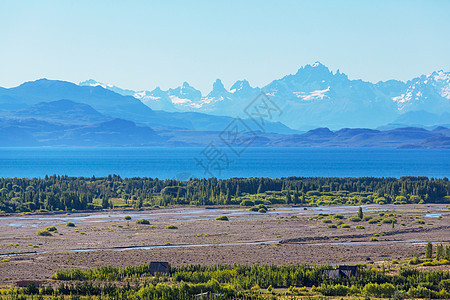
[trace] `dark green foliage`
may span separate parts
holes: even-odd
[[[110,206],[110,204],[108,196],[103,196],[102,201],[102,208],[105,209],[109,208]]]
[[[216,217],[215,220],[224,221],[229,221],[228,217],[226,216],[218,216],[220,217]]]
[[[251,292],[252,287],[269,290],[280,288],[294,290],[289,287],[305,286],[309,287],[316,286],[315,290],[326,296],[340,296],[361,295],[371,297],[398,297],[393,294],[397,292],[418,297],[428,297],[446,299],[450,288],[450,273],[446,271],[421,271],[409,268],[400,268],[398,274],[388,275],[384,271],[364,266],[359,266],[359,276],[348,279],[323,277],[322,272],[332,266],[295,265],[291,266],[259,265],[217,265],[213,266],[199,265],[191,265],[172,267],[170,275],[172,284],[166,284],[167,276],[153,278],[148,272],[148,265],[124,267],[99,267],[94,269],[80,270],[61,270],[52,275],[51,279],[65,281],[80,281],[74,285],[61,283],[57,289],[58,294],[71,295],[110,295],[104,298],[113,298],[120,294],[127,296],[120,299],[191,299],[193,295],[206,291],[224,294],[224,299],[232,299],[241,293]],[[101,281],[118,281],[125,282],[132,278],[143,278],[143,286],[131,287],[129,283],[119,287],[107,282],[100,286]],[[95,286],[92,281],[99,282]]]
[[[163,180],[148,178],[122,178],[116,174],[98,178],[58,176],[54,175],[43,178],[0,178],[0,211],[11,212],[100,209],[112,208],[115,199],[123,199],[128,207],[161,206],[180,204],[203,205],[236,205],[251,206],[259,204],[270,204],[297,203],[313,205],[360,205],[374,203],[417,203],[418,199],[427,203],[450,203],[450,183],[446,177],[442,179],[421,177],[381,178],[370,177],[352,178],[290,177],[277,179],[252,177],[246,178],[233,178],[220,180],[215,178],[203,179],[191,179],[187,181],[179,181],[171,179]]]
[[[444,248],[442,244],[438,244],[436,247],[436,259],[439,260],[444,259],[445,257],[445,252]]]
[[[138,219],[137,221],[136,219],[136,224],[150,225],[148,224],[150,224],[149,220],[145,219]]]
[[[70,227],[75,227],[75,224],[73,222],[69,222],[65,224],[67,225],[65,226]]]
[[[363,214],[362,207],[359,207],[357,217],[361,219],[363,219],[364,215]]]
[[[431,242],[428,242],[427,245],[426,249],[425,256],[427,259],[432,259],[433,253],[433,246]]]

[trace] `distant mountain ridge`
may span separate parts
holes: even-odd
[[[83,147],[138,147],[163,146],[206,147],[212,142],[217,146],[227,147],[224,141],[218,138],[222,133],[221,131],[204,131],[181,129],[163,129],[155,130],[147,126],[140,126],[131,121],[120,119],[115,119],[93,124],[87,124],[67,125],[29,118],[25,119],[12,119],[0,118],[0,147],[70,146]],[[336,131],[332,131],[327,128],[314,129],[302,134],[283,134],[256,132],[244,132],[233,142],[236,147],[250,140],[249,147],[380,147],[403,148],[445,148],[450,149],[450,129],[442,127],[431,130],[420,128],[410,127],[383,131],[370,129],[343,129]]]
[[[80,86],[69,82],[56,80],[41,79],[24,83],[16,87],[8,89],[0,89],[0,117],[9,118],[34,118],[42,120],[57,121],[66,124],[77,124],[88,116],[81,117],[73,108],[72,113],[63,113],[68,109],[63,106],[69,102],[80,104],[78,108],[82,105],[91,119],[81,123],[97,123],[117,118],[129,120],[145,126],[158,127],[183,128],[191,130],[223,130],[233,119],[232,117],[216,116],[195,112],[186,113],[178,112],[155,111],[150,108],[134,97],[120,94],[104,88],[100,85]],[[268,130],[280,133],[292,133],[296,132],[283,124],[269,121]],[[48,114],[53,111],[53,117]],[[86,105],[90,106],[90,110]]]
[[[164,91],[158,88],[152,91],[137,92],[90,80],[79,85],[64,81],[43,79],[24,83],[14,88],[0,88],[0,146],[131,146],[135,147],[158,146],[193,146],[204,147],[214,142],[216,146],[245,145],[267,147],[386,147],[409,148],[450,148],[449,74],[441,71],[419,77],[407,82],[391,80],[374,84],[360,80],[349,80],[346,75],[338,71],[334,73],[319,62],[299,69],[297,73],[275,80],[263,88],[253,87],[245,80],[239,80],[227,90],[219,79],[214,82],[212,91],[206,95],[185,82],[179,87]],[[257,95],[281,109],[280,119],[276,113],[261,128],[247,109]],[[264,109],[263,102],[254,103],[259,110]],[[236,122],[244,124],[241,128],[235,127]],[[303,132],[291,128],[304,128]]]
[[[262,91],[270,97],[277,105],[283,109],[283,114],[277,120],[294,129],[302,130],[324,126],[332,128],[359,127],[376,128],[390,123],[397,124],[396,127],[404,125],[433,126],[450,124],[450,120],[446,114],[450,114],[450,72],[437,71],[427,75],[422,75],[406,82],[391,80],[384,82],[372,83],[360,80],[350,80],[347,75],[338,71],[334,73],[321,63],[316,63],[302,67],[294,75],[288,75],[276,80],[261,88],[253,87],[245,80],[240,80],[234,83],[228,91],[219,79],[214,82],[211,92],[204,95],[185,81],[180,87],[164,91],[159,88],[149,91],[134,92],[129,90],[124,90],[111,85],[99,83],[92,79],[79,84],[83,85],[99,85],[126,95],[132,95],[154,110],[201,112],[216,115],[236,116]],[[397,120],[401,120],[404,113],[421,111],[432,114],[436,119],[436,123],[420,119],[421,115],[417,115],[418,119],[412,120],[402,119],[408,123],[398,124]]]

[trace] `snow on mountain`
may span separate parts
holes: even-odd
[[[106,84],[98,82],[92,79],[90,79],[79,83],[80,86],[100,86],[104,88],[115,92],[122,95],[127,96],[134,96],[135,92],[131,90],[125,89],[123,89],[111,84]]]
[[[398,109],[402,112],[421,110],[435,113],[439,113],[450,110],[450,72],[445,72],[441,71],[436,71],[430,74],[421,76],[413,79],[407,82],[407,87],[404,92],[399,95],[392,98],[393,101],[397,103]]]
[[[218,78],[214,83],[211,91],[206,96],[185,81],[181,86],[164,91],[158,88],[152,91],[134,91],[121,89],[109,84],[103,84],[90,79],[79,85],[99,85],[123,95],[132,95],[154,110],[164,110],[172,112],[201,112],[215,115],[240,116],[245,108],[262,91],[283,110],[281,117],[275,121],[279,121],[293,128],[304,130],[309,128],[326,126],[331,128],[354,127],[367,127],[374,128],[398,120],[401,115],[408,112],[423,111],[440,115],[445,112],[450,113],[450,73],[441,71],[434,72],[428,75],[423,75],[406,82],[391,80],[384,82],[373,83],[360,80],[350,80],[347,75],[339,71],[333,72],[327,67],[319,62],[301,67],[295,74],[288,75],[276,80],[261,88],[251,86],[247,80],[236,81],[228,90]],[[450,120],[443,120],[447,125]]]
[[[326,97],[329,97],[325,94],[330,91],[330,87],[326,88],[328,89],[313,91],[308,93],[304,92],[294,92],[295,95],[305,101],[316,100],[322,100]]]

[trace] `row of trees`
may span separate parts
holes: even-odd
[[[60,270],[51,277],[55,280],[72,281],[78,281],[77,285],[60,285],[58,292],[63,294],[76,293],[84,295],[96,295],[106,291],[98,285],[94,286],[90,281],[110,281],[104,286],[111,290],[111,281],[119,281],[124,282],[135,281],[136,283],[144,281],[143,287],[138,284],[132,287],[128,284],[124,288],[114,290],[114,293],[126,293],[131,290],[146,299],[158,299],[156,297],[162,295],[157,291],[162,288],[161,283],[168,282],[177,283],[172,285],[168,284],[163,288],[167,294],[168,299],[172,299],[170,295],[183,296],[187,299],[195,293],[209,291],[223,294],[230,297],[242,292],[258,289],[289,288],[293,293],[299,287],[313,287],[313,291],[329,296],[364,295],[378,297],[392,297],[395,290],[416,297],[423,296],[437,298],[445,298],[449,296],[450,290],[450,273],[446,271],[421,271],[411,268],[400,268],[398,274],[392,274],[363,265],[359,265],[359,276],[350,278],[330,278],[323,275],[323,270],[332,266],[297,265],[289,266],[261,265],[216,265],[212,266],[200,265],[188,265],[171,268],[170,276],[166,276],[153,278],[148,272],[148,265],[123,268],[115,267],[101,267],[90,270]]]
[[[126,205],[138,207],[145,205],[154,205],[163,206],[177,204],[204,205],[218,205],[239,204],[251,196],[260,197],[271,203],[312,203],[320,205],[331,203],[337,204],[376,203],[443,203],[450,202],[450,181],[446,178],[441,179],[421,177],[381,178],[370,177],[354,178],[292,177],[275,179],[258,177],[242,178],[233,178],[221,180],[215,178],[203,179],[191,179],[187,181],[167,180],[160,180],[156,178],[122,178],[117,175],[99,178],[58,176],[54,175],[43,178],[0,178],[0,211],[17,212],[41,210],[82,210],[98,208],[107,208],[112,206],[111,199],[117,198],[122,199]]]

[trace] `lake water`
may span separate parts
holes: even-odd
[[[54,174],[74,176],[105,176],[111,174],[118,174],[123,177],[143,177],[174,178],[182,180],[192,177],[218,177],[223,178],[257,176],[271,177],[304,176],[330,176],[343,177],[348,176],[357,177],[361,176],[394,177],[407,176],[450,177],[450,149],[402,149],[380,148],[250,148],[233,151],[227,148],[154,148],[0,148],[0,177],[43,177],[47,174]]]

